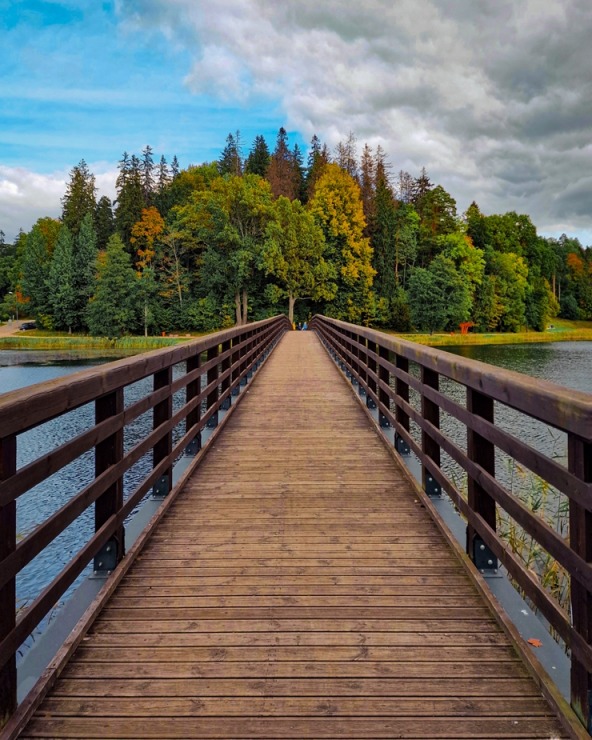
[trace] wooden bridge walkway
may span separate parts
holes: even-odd
[[[463,567],[422,505],[412,485],[381,441],[314,333],[286,333],[213,446],[176,500],[49,694],[22,733],[22,737],[81,738],[549,738],[564,737],[564,731]]]

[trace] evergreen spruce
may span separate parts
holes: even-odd
[[[89,170],[83,158],[71,171],[70,180],[66,187],[66,192],[62,200],[62,221],[69,229],[72,235],[77,235],[84,216],[88,213],[94,213],[96,206],[96,196],[95,177]]]
[[[96,261],[98,253],[97,242],[97,236],[89,213],[83,221],[75,245],[73,260],[74,267],[73,282],[76,300],[76,314],[77,320],[73,323],[80,328],[86,328],[85,311],[90,299],[94,292],[96,279]]]
[[[112,205],[110,199],[106,196],[102,196],[97,204],[94,217],[94,225],[96,233],[97,243],[97,248],[101,250],[105,249],[108,241],[115,229]]]
[[[245,174],[255,174],[265,178],[270,162],[270,152],[264,137],[258,134],[255,139],[251,150],[247,158],[245,165]]]
[[[86,310],[86,318],[91,335],[116,338],[133,331],[137,323],[136,319],[137,309],[136,303],[138,282],[130,258],[119,235],[115,234],[109,240],[106,251],[100,255],[97,261],[97,280],[94,294]]]
[[[76,289],[74,284],[75,270],[72,237],[67,225],[63,225],[60,230],[57,241],[50,263],[47,281],[48,295],[48,303],[51,310],[53,329],[67,329],[70,333],[77,322],[78,312]],[[87,214],[81,226],[80,234],[85,227],[85,223],[92,223],[91,215]]]

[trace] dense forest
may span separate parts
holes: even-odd
[[[159,334],[164,331],[208,331],[284,312],[297,322],[319,312],[353,322],[401,331],[455,331],[461,322],[472,322],[478,331],[543,330],[553,315],[573,319],[592,319],[592,251],[571,238],[550,239],[539,236],[528,215],[512,213],[484,215],[475,202],[461,216],[451,195],[423,171],[415,176],[401,170],[395,176],[382,149],[365,146],[359,151],[353,133],[332,152],[314,136],[306,159],[297,144],[291,147],[285,130],[281,127],[272,151],[263,136],[257,136],[245,157],[239,132],[228,136],[219,161],[181,169],[175,156],[170,166],[163,155],[157,163],[150,145],[138,156],[124,153],[118,167],[116,202],[96,197],[95,179],[84,161],[73,167],[62,201],[62,219],[40,218],[28,233],[20,232],[14,244],[6,243],[0,231],[0,320],[17,315],[34,317],[43,328],[113,336],[131,333]]]

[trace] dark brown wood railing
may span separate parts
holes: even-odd
[[[479,568],[497,567],[498,559],[571,650],[571,704],[589,733],[592,728],[591,708],[592,696],[592,396],[403,340],[373,330],[316,315],[311,323],[329,350],[367,396],[369,405],[378,407],[380,422],[395,429],[395,446],[399,452],[412,451],[422,464],[424,490],[433,495],[444,489],[467,522],[467,552]],[[536,514],[496,476],[495,459],[499,450],[564,495],[569,503],[569,538],[565,538]],[[510,518],[567,572],[571,588],[571,609],[563,608],[543,586],[539,578],[512,550],[497,531],[496,516],[500,511]],[[494,411],[496,401],[567,434],[567,465],[561,464],[495,424]],[[446,453],[466,474],[466,495],[441,467],[441,453]],[[457,421],[466,436],[462,444],[440,429],[441,411]],[[440,391],[441,379],[449,379],[464,387],[466,396],[464,404]],[[419,403],[410,403],[410,392],[419,397]],[[421,431],[414,436],[411,422]]]
[[[201,446],[201,433],[206,425],[215,426],[220,408],[229,408],[231,399],[263,361],[284,331],[291,328],[288,319],[283,316],[216,333],[173,348],[158,350],[0,396],[0,727],[16,708],[17,685],[16,654],[22,644],[93,559],[95,571],[111,571],[124,556],[124,521],[151,488],[157,495],[166,496],[172,489],[172,471],[175,460],[188,450],[196,453]],[[94,448],[95,478],[24,539],[17,541],[16,512],[18,498]],[[42,551],[94,504],[95,532],[42,592],[16,616],[16,576]],[[89,403],[95,404],[95,425],[48,453],[17,469],[19,435]],[[152,410],[153,426],[131,449],[124,453],[124,429],[139,417]],[[142,481],[124,499],[123,476],[141,458],[152,451],[152,466]],[[126,408],[124,404],[124,388],[152,376],[153,390]],[[173,412],[173,397],[180,392],[186,395],[181,409]],[[173,430],[181,424],[181,437],[173,444]],[[174,366],[185,372],[173,380]]]

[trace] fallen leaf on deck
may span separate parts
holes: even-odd
[[[543,645],[542,644],[541,640],[535,638],[531,638],[526,641],[529,643],[529,644],[535,647],[540,647]]]

